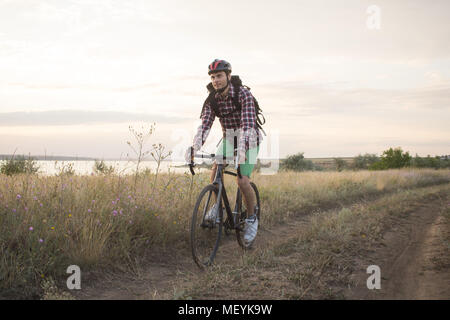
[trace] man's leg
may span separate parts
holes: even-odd
[[[243,195],[243,199],[246,207],[247,208],[248,216],[246,217],[250,217],[255,213],[256,197],[256,196],[252,187],[250,184],[250,180],[248,176],[243,175],[242,178],[237,177],[238,181],[238,185]]]
[[[256,196],[252,187],[250,184],[250,177],[256,162],[257,155],[259,151],[259,146],[251,149],[246,152],[246,162],[240,165],[242,178],[237,177],[239,187],[243,194],[244,202],[248,212],[248,217],[251,217],[255,212]]]

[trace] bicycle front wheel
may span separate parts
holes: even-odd
[[[191,246],[193,258],[196,264],[202,269],[212,264],[218,249],[222,231],[222,205],[220,205],[217,214],[220,218],[220,222],[218,224],[214,218],[212,222],[205,219],[206,214],[211,210],[216,203],[218,192],[218,187],[212,184],[207,186],[201,191],[194,208],[191,224]]]

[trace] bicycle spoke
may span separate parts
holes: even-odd
[[[221,224],[216,224],[215,221],[209,222],[205,222],[205,214],[214,207],[215,201],[210,201],[213,192],[217,194],[217,187],[213,185],[209,185],[202,190],[195,206],[191,224],[191,247],[194,260],[201,269],[211,264],[216,254],[219,243],[222,228]]]

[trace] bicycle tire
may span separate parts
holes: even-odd
[[[190,244],[194,261],[201,270],[211,265],[212,265],[218,249],[222,232],[223,218],[222,205],[219,206],[220,223],[210,223],[206,224],[204,221],[204,216],[212,207],[216,203],[215,199],[212,195],[213,191],[215,193],[217,199],[218,192],[218,188],[216,185],[210,184],[203,189],[197,199],[192,216],[191,225]],[[202,207],[203,201],[207,201],[203,204],[207,206]]]
[[[244,238],[244,234],[243,225],[247,217],[247,213],[246,210],[243,210],[243,194],[240,198],[240,202],[238,205],[240,226],[241,224],[242,228],[236,228],[236,234],[237,240],[241,248],[245,250],[250,248],[253,244],[255,240],[248,244],[245,243]],[[256,213],[258,221],[258,229],[260,228],[261,224],[261,208],[259,192],[256,185],[252,182],[249,183],[252,187],[255,193],[256,201]]]

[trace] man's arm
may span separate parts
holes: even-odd
[[[240,163],[245,162],[245,155],[246,151],[257,146],[257,139],[256,116],[256,110],[252,95],[249,90],[244,87],[240,88],[240,99],[242,108],[241,111],[241,117],[240,134],[239,147],[238,147]]]
[[[211,108],[210,104],[206,103],[203,109],[202,116],[201,114],[202,123],[198,128],[193,142],[194,152],[198,151],[202,147],[208,136],[211,129],[213,123],[215,119],[215,115]]]

